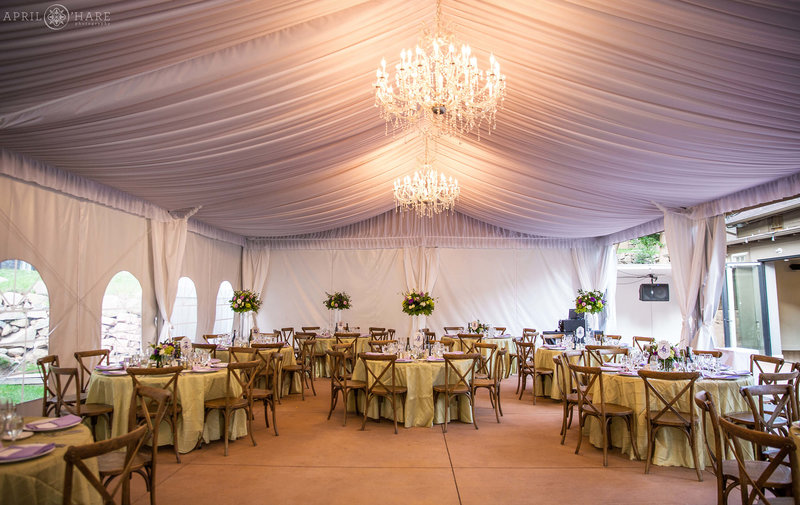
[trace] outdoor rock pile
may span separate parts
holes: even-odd
[[[38,294],[31,292],[25,298],[23,305],[27,310],[21,311],[0,312],[0,354],[16,362],[21,360],[26,351],[33,351],[33,360],[48,354],[49,308],[49,302],[46,294]],[[19,304],[23,299],[23,295],[15,292],[3,292],[3,298],[14,305]]]
[[[112,355],[118,354],[123,355],[131,355],[140,352],[141,348],[141,315],[123,309],[116,311],[105,311],[102,320],[102,348],[112,349]]]

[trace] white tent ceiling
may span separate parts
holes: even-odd
[[[298,1],[162,1],[63,2],[72,11],[108,11],[108,26],[70,26],[58,32],[38,22],[0,23],[0,147],[170,209],[201,207],[195,219],[239,235],[263,237],[317,232],[365,220],[393,208],[392,181],[414,170],[422,145],[416,137],[392,137],[373,105],[373,76],[382,56],[393,66],[402,48],[414,46],[422,22],[434,19],[434,0],[374,1],[342,0]],[[457,210],[481,221],[521,233],[572,238],[612,234],[662,217],[657,207],[688,207],[800,172],[800,6],[792,1],[520,0],[443,0],[442,10],[485,67],[489,50],[497,56],[507,77],[508,94],[495,131],[477,139],[443,140],[436,155],[439,169],[457,177],[463,188]],[[2,9],[44,12],[50,2]]]

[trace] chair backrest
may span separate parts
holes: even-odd
[[[719,415],[713,401],[711,394],[703,390],[696,393],[694,398],[695,404],[701,409],[701,415],[702,433],[708,434],[710,430],[714,436],[714,444],[712,448],[708,436],[703,437],[712,467],[718,483],[718,490],[722,490],[723,475],[721,465],[724,459],[723,444],[719,426]],[[709,430],[708,422],[709,418],[711,422],[711,429]]]
[[[276,391],[280,382],[283,371],[283,361],[285,357],[281,352],[262,352],[260,351],[255,354],[261,361],[260,370],[262,375],[269,379],[276,397],[281,393]],[[264,386],[269,386],[269,383]]]
[[[287,345],[282,342],[274,342],[270,343],[255,343],[251,344],[251,348],[258,350],[266,349],[273,350],[280,350]]]
[[[300,359],[304,367],[312,367],[313,363],[315,347],[317,342],[315,336],[308,336],[298,337],[296,336],[295,340],[299,342],[300,350]]]
[[[436,339],[436,335],[435,332],[429,330],[425,330],[424,332],[425,338],[425,346],[429,348],[433,343]]]
[[[281,341],[278,343],[287,343],[289,342],[284,340],[280,331],[276,332],[274,331],[272,332],[252,332],[251,337],[251,342],[263,343],[267,343],[268,340],[277,341]]]
[[[299,356],[301,355],[303,346],[303,342],[307,340],[312,338],[316,339],[317,334],[314,332],[295,332],[294,336],[292,340],[292,344],[296,355]]]
[[[627,355],[628,353],[628,348],[610,345],[586,345],[585,347],[586,351],[590,358],[589,363],[592,363],[592,360],[599,365],[610,362],[616,362],[618,356]]]
[[[542,334],[541,336],[543,343],[558,344],[564,339],[564,333],[557,333],[555,334]],[[538,334],[534,334],[529,337],[535,343],[536,338]]]
[[[783,465],[783,461],[788,459],[790,463],[789,467],[791,472],[792,494],[795,498],[795,504],[800,493],[800,465],[798,461],[796,445],[792,438],[771,434],[737,425],[723,418],[719,418],[719,424],[728,448],[732,450],[739,469],[739,480],[742,487],[742,500],[745,505],[751,505],[755,503],[769,504],[772,499],[765,494],[767,484],[775,471]],[[748,458],[742,448],[742,441],[761,447],[766,447],[779,449],[767,465],[747,465]]]
[[[445,362],[445,386],[448,390],[452,388],[461,387],[465,387],[471,391],[474,373],[478,366],[481,356],[477,353],[465,353],[461,354],[449,353],[443,355]]]
[[[382,347],[394,343],[396,344],[398,342],[395,340],[385,339],[387,340],[369,340],[368,343],[369,347],[372,352],[382,352]]]
[[[229,335],[223,334],[206,334],[202,336],[205,343],[210,344],[218,344],[223,342]]]
[[[78,399],[74,404],[65,402],[65,398],[69,392],[71,387],[75,388],[77,392],[81,391],[81,377],[77,368],[71,367],[64,367],[50,366],[50,373],[55,379],[55,390],[57,401],[56,412],[60,414],[62,408],[73,414],[77,415],[81,415],[81,401]]]
[[[444,326],[444,333],[447,334],[456,334],[464,331],[464,327],[462,326]]]
[[[493,370],[488,369],[487,366],[494,363],[496,353],[498,348],[497,344],[480,342],[476,342],[473,347],[476,352],[481,355],[480,366],[480,371],[485,372],[491,378]]]
[[[695,411],[692,406],[695,382],[700,378],[700,372],[676,372],[639,370],[638,375],[643,379],[645,386],[645,404],[646,410],[652,412],[656,410],[656,414],[650,417],[652,423],[657,424],[661,418],[667,414],[673,414],[683,423],[689,426],[693,425],[695,421]],[[671,381],[688,381],[673,397],[668,398],[653,386],[650,380]],[[651,407],[651,395],[657,400],[655,409]],[[686,405],[685,409],[681,410],[681,404]]]
[[[392,328],[388,328],[386,331],[387,335],[389,339],[394,339],[395,337],[396,330]]]
[[[136,429],[140,426],[146,426],[148,431],[146,437],[150,438],[152,447],[158,447],[158,435],[160,425],[165,415],[173,395],[169,390],[161,388],[153,387],[137,384],[133,389],[130,402],[128,424],[128,431],[132,431]],[[137,419],[137,405],[146,406],[150,412],[154,412],[154,416],[145,415]],[[153,463],[157,459],[153,457]],[[175,405],[177,401],[170,404]]]
[[[246,397],[252,401],[252,391],[253,383],[262,365],[261,361],[257,359],[256,360],[243,362],[232,362],[227,365],[226,388],[226,394],[225,399],[227,405],[232,400],[237,398]],[[241,393],[238,393],[233,387],[238,384],[241,389]]]
[[[256,348],[250,347],[229,347],[228,350],[229,353],[228,358],[229,356],[228,363],[237,362],[243,362],[256,360],[255,353],[257,352]]]
[[[386,328],[384,327],[370,327],[369,326],[368,331],[371,336],[375,333],[382,333],[386,331]]]
[[[502,335],[505,334],[507,327],[494,326],[494,329],[497,333],[498,334]]]
[[[604,399],[603,376],[602,371],[600,367],[592,367],[575,364],[568,361],[565,364],[562,359],[562,364],[566,365],[569,369],[578,399],[579,410],[585,411],[596,415],[605,416],[605,404]],[[598,384],[599,395],[592,395],[591,391],[596,383]]]
[[[430,342],[431,346],[437,343],[441,344],[445,347],[446,347],[448,352],[452,352],[453,349],[455,345],[455,340],[448,338],[443,337],[439,340],[431,340]]]
[[[47,416],[47,407],[48,401],[52,398],[58,398],[54,389],[54,380],[51,376],[51,367],[54,366],[59,367],[58,355],[52,354],[37,359],[37,364],[42,382],[43,386],[43,415]]]
[[[507,348],[503,348],[505,349],[500,349],[496,352],[494,365],[491,373],[490,378],[494,381],[495,385],[499,385],[505,376],[505,371],[506,357],[509,352]]]
[[[97,350],[79,351],[73,354],[79,365],[80,376],[81,392],[86,392],[86,387],[88,387],[88,381],[87,377],[90,376],[94,367],[101,364],[102,364],[104,360],[106,365],[110,365],[110,349],[95,349]]]
[[[644,349],[655,343],[655,337],[633,336],[633,342],[637,349],[642,352],[646,350]]]
[[[170,405],[173,413],[177,411],[178,399],[177,393],[178,391],[178,381],[183,369],[182,365],[173,367],[151,368],[130,367],[125,370],[132,379],[134,388],[134,395],[135,397],[137,388],[150,388],[145,391],[153,388],[140,382],[140,377],[149,377],[162,376],[167,379],[166,383],[158,388],[169,393],[173,401]],[[141,405],[147,407],[148,411],[154,411],[155,406],[150,402],[146,402]],[[135,419],[136,410],[134,407],[132,413]],[[129,421],[129,427],[132,426]]]
[[[482,342],[484,337],[483,334],[472,334],[458,333],[457,336],[461,344],[462,351],[466,354],[470,354],[479,352],[475,349],[475,344]]]
[[[213,343],[192,343],[192,348],[193,350],[197,349],[204,350],[209,352],[212,358],[216,358],[217,344]]]
[[[313,333],[320,329],[320,327],[318,326],[302,326],[301,328],[303,333]]]
[[[356,332],[337,332],[334,334],[337,344],[342,343],[347,343],[354,344],[359,337],[360,337],[360,333]]]
[[[123,435],[108,440],[77,446],[70,446],[64,455],[64,459],[66,463],[64,477],[62,505],[69,505],[73,503],[72,499],[73,477],[75,467],[84,476],[94,490],[100,494],[104,505],[115,505],[114,497],[120,489],[124,489],[123,484],[128,482],[134,459],[142,445],[148,432],[147,426],[141,426]],[[103,454],[107,454],[125,448],[125,456],[123,470],[119,477],[113,481],[115,485],[110,491],[104,486],[101,480],[97,477],[96,470],[92,471],[85,465],[84,460],[95,458]],[[123,497],[123,502],[129,501],[129,497]]]
[[[784,358],[762,355],[754,354],[750,356],[750,369],[751,373],[775,373],[779,372],[784,364]]]
[[[361,353],[358,355],[364,366],[366,377],[367,391],[368,395],[377,389],[383,389],[390,390],[397,382],[395,362],[398,356],[394,354],[383,354]]]
[[[534,349],[535,351],[534,343],[525,341],[524,338],[516,338],[515,341],[518,356],[519,356],[519,368],[527,367],[529,362],[532,362],[534,355]]]
[[[765,384],[741,387],[740,391],[746,400],[754,417],[756,428],[761,431],[778,435],[788,436],[789,428],[788,423],[796,419],[797,406],[795,402],[794,388],[793,383],[787,384]],[[774,404],[773,408],[765,411],[764,404],[769,403]]]
[[[698,350],[692,349],[692,353],[696,355],[707,355],[711,356],[715,358],[721,358],[722,356],[722,351],[716,350]]]
[[[527,338],[528,340],[532,339],[532,337],[538,333],[536,329],[532,328],[523,328],[522,332],[522,336],[523,338]]]
[[[349,352],[334,348],[325,351],[327,355],[331,358],[331,371],[330,371],[332,387],[337,388],[346,389],[347,387],[348,376],[347,369],[347,359]],[[337,344],[345,347],[348,344]]]
[[[280,329],[280,335],[284,342],[288,344],[290,342],[294,335],[295,331],[293,327],[285,327]]]

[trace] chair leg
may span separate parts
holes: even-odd
[[[310,378],[311,388],[314,396],[316,396],[315,388],[314,383],[314,378],[315,372],[314,374],[313,368],[310,375]]]
[[[253,426],[253,419],[252,403],[247,407],[245,408],[245,412],[247,416],[247,422],[248,432],[250,436],[253,446],[256,446],[257,444],[254,437]]]
[[[276,436],[279,436],[277,428],[277,420],[276,413],[274,396],[271,402],[269,402],[271,409],[272,413],[273,427],[274,432]],[[273,394],[274,394],[274,390],[273,389]]]
[[[351,391],[343,390],[342,389],[343,405],[343,426],[346,426],[347,414],[347,402],[348,396],[350,391],[356,393],[356,402],[357,400],[357,394],[355,390],[349,390]]]
[[[568,411],[568,403],[565,399],[562,414],[562,420],[561,433],[562,437],[561,441],[561,445],[564,445],[567,431],[567,419],[569,414]]]
[[[471,394],[470,396],[468,393],[467,397],[471,405],[471,411],[473,420],[473,424],[476,430],[478,429],[476,416],[475,413],[475,404],[474,399]]]
[[[496,416],[497,422],[500,423],[499,404],[499,396],[496,401],[493,396],[497,395],[497,393],[496,389],[493,388],[489,390],[490,392],[490,397],[493,401],[492,401],[494,408]]]
[[[443,432],[447,434],[447,428],[449,420],[450,405],[449,402],[449,395],[446,391],[445,394],[445,420]]]
[[[395,434],[398,434],[397,423],[397,419],[396,398],[396,393],[392,392],[392,401],[393,417]]]
[[[695,443],[696,433],[693,426],[688,428],[686,433],[689,440],[689,443],[692,449],[693,460],[699,483],[703,481],[702,473],[699,468],[699,463],[698,458],[697,447]]]
[[[332,387],[331,390],[331,403],[328,416],[327,415],[327,420],[330,420],[331,416],[334,411],[338,398],[338,390],[337,390]]]
[[[228,409],[223,409],[223,416],[224,420],[223,424],[224,432],[223,430],[224,450],[224,456],[228,456],[228,450],[229,438],[228,434],[229,422],[229,413]]]
[[[580,412],[578,413],[579,419],[579,426],[578,433],[579,433],[577,446],[574,454],[579,454],[580,449],[583,437],[583,429],[585,421],[586,415]]]
[[[496,388],[496,401],[501,418],[503,415],[501,400],[501,389],[499,383],[498,384]]]
[[[647,443],[647,447],[645,467],[645,474],[649,474],[652,457],[652,453],[654,450],[654,441],[655,435],[648,417],[647,428],[648,432]]]
[[[365,397],[364,413],[363,417],[361,430],[364,431],[365,429],[370,401],[370,395],[366,392]]]
[[[604,467],[608,467],[608,448],[609,434],[611,418],[602,418],[603,438],[603,461]]]
[[[301,398],[303,402],[304,400],[304,392],[307,385],[306,377],[305,372],[301,370],[300,373],[302,374],[301,377]],[[296,373],[298,372],[293,372]]]
[[[178,440],[177,433],[177,422],[178,424],[177,413],[172,418],[172,422],[173,446],[176,458],[177,463],[181,463],[180,457]]]
[[[638,461],[640,459],[640,455],[638,451],[637,435],[637,431],[635,419],[633,416],[630,416],[625,419],[630,419],[629,432],[631,440],[631,444],[635,457]]]
[[[535,375],[532,375],[532,383],[533,401],[533,405],[536,405],[536,391],[537,379],[537,375],[533,374]]]

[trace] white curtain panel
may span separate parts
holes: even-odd
[[[705,267],[705,274],[699,297],[700,318],[698,331],[691,342],[692,347],[699,349],[714,349],[713,325],[714,319],[717,312],[725,278],[726,244],[726,238],[725,217],[720,215],[705,219],[704,234],[704,252],[703,259]]]
[[[438,275],[439,265],[439,248],[418,247],[416,248],[403,248],[403,257],[406,286],[406,290],[420,290],[426,292],[433,292]],[[421,315],[412,317],[413,323],[412,333],[416,333],[421,328],[427,328],[427,316]]]
[[[607,303],[604,310],[599,316],[599,329],[609,332],[613,332],[616,325],[616,310],[615,301],[617,270],[616,246],[612,245],[587,249],[572,249],[573,264],[579,280],[581,289],[589,291],[596,289],[605,294]]]
[[[242,270],[241,289],[251,289],[262,296],[262,301],[269,270],[270,254],[270,250],[268,246],[260,246],[247,243],[242,252]],[[249,317],[246,318],[246,323],[255,328],[260,329],[257,314],[251,312]],[[238,319],[242,317],[241,313],[234,313],[234,324],[238,325]],[[269,331],[268,328],[263,331]]]
[[[161,325],[158,340],[163,342],[169,335],[171,325],[170,321],[177,293],[178,281],[181,275],[181,267],[183,262],[187,235],[187,218],[181,218],[163,222],[150,220],[153,267],[153,287],[159,311]]]

